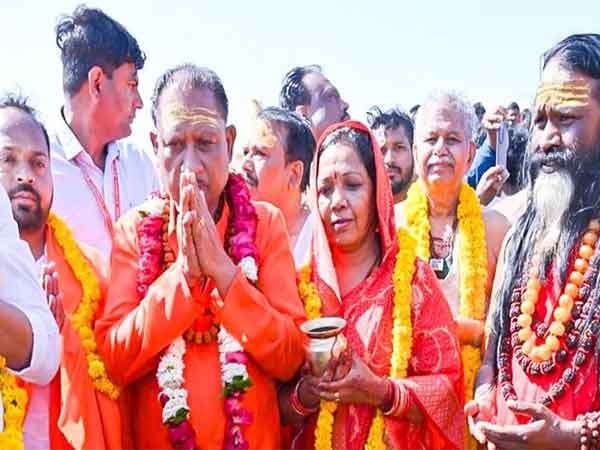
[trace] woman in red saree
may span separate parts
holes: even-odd
[[[399,249],[394,221],[393,200],[381,153],[370,131],[359,122],[348,121],[330,127],[322,136],[317,148],[317,157],[311,172],[311,201],[316,218],[311,243],[310,278],[321,299],[321,316],[341,316],[348,322],[344,331],[350,349],[338,360],[329,365],[346,366],[347,372],[340,379],[339,371],[330,369],[320,378],[306,374],[290,389],[291,393],[281,405],[284,421],[302,423],[291,444],[295,448],[313,448],[323,446],[315,441],[319,402],[324,399],[337,402],[330,438],[324,447],[339,449],[364,449],[377,409],[384,413],[383,442],[387,448],[433,449],[463,448],[462,378],[460,353],[451,312],[430,268],[419,259],[414,258],[414,275],[408,292],[411,296],[412,346],[405,379],[390,379],[394,301],[394,283],[392,279]]]

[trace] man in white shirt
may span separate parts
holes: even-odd
[[[18,229],[13,217],[10,204],[4,188],[0,185],[0,353],[6,360],[7,368],[24,380],[41,385],[47,384],[54,376],[58,368],[60,353],[60,340],[57,325],[46,302],[46,297],[41,287],[39,277],[36,273],[33,259],[27,244],[19,238]],[[0,138],[0,174],[5,160],[2,150],[3,145]],[[1,414],[0,423],[3,423]]]
[[[304,263],[309,249],[312,222],[310,212],[302,197],[308,183],[310,168],[316,145],[309,123],[296,113],[275,107],[269,107],[259,112],[244,150],[244,158],[242,164],[243,173],[251,191],[252,199],[269,202],[281,210],[285,219],[296,266],[298,268]]]
[[[51,211],[53,190],[48,137],[43,125],[36,117],[35,112],[21,96],[7,94],[0,98],[0,184],[8,195],[20,236],[28,245],[35,260],[47,301],[57,323],[62,341],[62,348],[59,373],[47,384],[30,386],[26,417],[23,426],[23,439],[26,450],[57,448],[121,448],[121,442],[117,432],[110,434],[111,442],[106,439],[105,427],[111,426],[119,431],[119,415],[110,413],[119,410],[116,403],[108,404],[110,399],[95,390],[88,365],[90,353],[83,347],[80,328],[82,321],[79,311],[86,301],[85,286],[97,283],[100,292],[89,305],[94,317],[96,305],[103,303],[108,266],[105,259],[95,250],[82,244],[69,243],[70,229]],[[93,319],[84,325],[93,329]]]
[[[48,382],[56,372],[59,361],[60,344],[57,326],[45,300],[45,296],[34,268],[34,262],[27,244],[20,240],[16,223],[13,219],[10,205],[5,190],[0,187],[0,262],[0,355],[6,358],[6,366],[22,378],[33,383],[43,384]]]
[[[137,110],[144,106],[138,91],[137,71],[143,69],[145,57],[134,37],[121,25],[99,10],[79,6],[71,16],[63,16],[56,28],[56,41],[61,51],[65,104],[50,139],[55,193],[53,208],[68,223],[78,241],[93,246],[106,256],[110,253],[112,242],[112,227],[121,214],[145,200],[152,191],[158,190],[158,178],[150,156],[130,144],[119,140],[131,135],[131,126]]]
[[[7,367],[18,376],[32,383],[43,384],[47,383],[55,375],[59,362],[60,344],[57,326],[45,300],[45,296],[34,268],[34,262],[27,244],[19,238],[17,226],[13,219],[10,205],[5,191],[0,186],[0,353],[6,360]]]

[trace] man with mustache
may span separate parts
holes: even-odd
[[[350,118],[348,113],[349,105],[342,99],[338,90],[324,75],[320,66],[316,65],[307,65],[293,68],[287,73],[282,82],[279,96],[280,106],[287,110],[297,112],[310,122],[316,141],[320,138],[321,134],[331,125],[346,120]]]
[[[397,109],[393,109],[383,112],[375,105],[367,114],[369,125],[375,136],[383,153],[387,171],[389,176],[395,204],[405,200],[408,189],[414,178],[414,165],[412,152],[414,128],[413,123],[409,116]]]
[[[598,387],[598,334],[600,327],[599,286],[600,247],[598,243],[600,228],[600,34],[580,34],[567,37],[543,54],[543,70],[535,101],[534,118],[525,162],[527,206],[507,237],[494,286],[494,306],[490,319],[490,337],[485,359],[478,376],[475,399],[465,407],[472,435],[489,448],[588,449],[599,448],[598,433],[600,394]]]
[[[93,322],[104,300],[108,266],[97,251],[76,243],[69,229],[60,218],[50,212],[53,190],[48,138],[44,126],[36,119],[34,111],[21,96],[8,95],[0,100],[0,182],[9,195],[13,214],[21,237],[28,245],[35,259],[47,299],[60,331],[63,343],[59,371],[52,380],[46,379],[44,384],[32,384],[28,389],[29,395],[22,432],[25,449],[59,448],[64,449],[88,449],[121,448],[119,408],[113,400],[119,393],[107,377],[103,364],[97,355],[93,338]],[[49,350],[42,358],[52,359],[53,353]],[[103,388],[113,386],[114,392]]]
[[[251,193],[253,200],[268,202],[280,209],[285,219],[296,266],[300,267],[304,262],[309,246],[311,231],[310,211],[302,197],[308,185],[310,166],[315,150],[316,142],[307,121],[295,113],[275,107],[270,107],[259,111],[244,151],[244,158],[242,162],[242,169]]]
[[[56,28],[56,41],[61,53],[63,68],[63,88],[65,100],[51,137],[51,152],[55,185],[54,210],[67,221],[78,240],[96,248],[107,258],[110,253],[113,225],[123,213],[145,200],[149,193],[158,189],[158,181],[155,169],[148,155],[122,139],[131,134],[131,125],[137,112],[143,105],[138,89],[138,71],[144,67],[145,57],[134,37],[120,24],[99,10],[80,5],[71,16],[62,16]]]
[[[509,224],[503,216],[492,210],[483,212],[475,192],[463,179],[473,159],[476,124],[472,106],[460,95],[450,92],[434,92],[428,97],[419,110],[416,121],[414,151],[418,180],[410,187],[406,201],[396,206],[397,226],[404,224],[417,240],[419,256],[429,262],[436,275],[457,323],[458,336],[461,344],[465,379],[465,396],[471,398],[475,372],[479,366],[484,333],[484,321],[501,244]]]
[[[22,426],[25,414],[27,394],[17,386],[15,374],[27,382],[45,385],[54,377],[58,367],[60,356],[60,339],[55,321],[48,307],[44,294],[34,270],[34,262],[27,244],[19,238],[17,225],[12,214],[10,201],[4,188],[0,184],[0,389],[0,427],[3,431],[0,436],[0,443],[5,448],[22,445]],[[5,166],[11,162],[10,150],[12,143],[6,135],[6,127],[3,118],[7,110],[1,105],[7,105],[11,102],[6,100],[0,101],[0,179],[5,177]],[[2,398],[6,395],[13,396],[11,411],[7,411],[4,407],[5,403],[10,402],[10,398]]]
[[[107,359],[108,370],[132,393],[133,406],[131,418],[136,449],[282,448],[276,382],[292,378],[304,358],[303,341],[298,325],[306,318],[296,288],[294,264],[282,216],[278,209],[266,203],[252,202],[244,178],[228,171],[236,133],[235,127],[227,122],[229,103],[222,82],[212,70],[187,64],[168,69],[157,81],[152,98],[152,115],[156,129],[150,134],[157,157],[163,192],[121,218],[117,224],[112,259],[113,276],[105,313],[96,326],[100,350]]]

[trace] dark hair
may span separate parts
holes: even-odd
[[[410,108],[409,113],[412,114],[416,113],[419,109],[421,105],[419,104],[415,104],[414,106]]]
[[[409,142],[409,146],[412,148],[414,137],[414,125],[410,116],[396,108],[390,109],[383,113],[380,108],[376,106],[372,106],[366,114],[371,131],[383,126],[385,130],[396,129],[402,127],[406,135]]]
[[[222,82],[218,75],[213,71],[205,67],[200,67],[190,63],[184,63],[169,69],[162,74],[156,81],[151,100],[151,114],[154,125],[157,125],[157,113],[160,97],[164,89],[169,86],[178,83],[183,83],[187,89],[207,89],[211,91],[215,97],[220,112],[227,123],[228,115],[228,99]]]
[[[364,131],[348,127],[341,127],[328,134],[317,151],[319,155],[327,148],[332,145],[341,143],[351,145],[357,152],[361,160],[365,167],[374,187],[377,187],[376,179],[376,175],[374,155],[374,151],[370,135]]]
[[[30,116],[33,121],[39,125],[42,130],[49,154],[50,150],[49,136],[43,123],[39,120],[37,111],[30,105],[27,97],[16,93],[7,92],[0,96],[0,109],[15,108]]]
[[[475,114],[479,116],[480,115],[484,115],[486,111],[485,107],[483,105],[481,102],[477,102],[473,105],[475,113]]]
[[[99,9],[89,8],[84,5],[79,5],[71,15],[65,15],[60,18],[55,30],[56,34],[56,42],[61,51],[61,57],[63,65],[63,90],[71,96],[77,93],[85,81],[91,68],[95,66],[101,67],[108,77],[112,76],[113,71],[125,63],[133,63],[137,70],[141,70],[145,62],[145,54],[141,51],[135,38],[119,23],[107,15]]]
[[[564,39],[543,54],[543,60],[542,67],[545,68],[551,60],[558,59],[561,66],[569,70],[581,73],[597,80],[600,79],[600,34],[589,33],[583,34],[573,34]],[[600,99],[600,89],[596,89],[596,97]]]
[[[515,111],[520,112],[520,108],[518,104],[518,103],[513,101],[513,102],[510,103],[507,108],[508,109],[517,110]]]
[[[281,108],[288,110],[294,110],[297,106],[310,104],[310,95],[307,91],[303,81],[305,75],[316,72],[321,73],[323,69],[318,65],[308,65],[306,66],[300,66],[292,68],[285,76],[282,82],[279,97],[279,103]]]
[[[301,185],[301,191],[305,190],[309,182],[310,167],[315,151],[316,144],[314,136],[307,121],[299,115],[293,112],[276,107],[269,107],[260,111],[257,118],[266,121],[275,126],[285,129],[286,134],[285,153],[285,160],[286,164],[294,161],[301,161],[303,164],[303,171]]]
[[[555,58],[558,58],[561,64],[568,69],[580,72],[592,78],[600,79],[600,34],[590,33],[584,34],[573,34],[564,39],[543,54],[543,68],[545,68],[549,62]]]

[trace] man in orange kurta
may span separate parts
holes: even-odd
[[[119,407],[117,403],[95,389],[88,371],[87,354],[83,347],[79,332],[70,319],[79,308],[83,295],[83,287],[66,255],[64,238],[59,238],[62,221],[49,212],[53,189],[48,144],[44,129],[23,99],[12,97],[0,101],[0,152],[2,156],[0,179],[9,196],[14,217],[18,225],[21,238],[27,242],[39,268],[43,271],[44,288],[61,332],[62,348],[60,369],[48,386],[28,385],[29,398],[24,427],[24,448],[81,449],[121,449],[121,432]],[[70,251],[80,255],[100,288],[97,311],[101,310],[106,291],[107,265],[99,253],[89,247],[79,246],[73,241]]]
[[[156,131],[153,137],[164,194],[162,198],[151,200],[122,217],[116,226],[111,260],[112,278],[104,317],[95,324],[99,345],[112,377],[128,388],[132,396],[133,435],[137,449],[173,448],[169,426],[164,424],[157,370],[161,358],[174,340],[186,335],[183,377],[189,411],[188,422],[194,433],[193,442],[177,448],[225,448],[229,413],[225,409],[219,348],[216,337],[210,332],[220,325],[239,342],[248,358],[246,365],[251,383],[241,403],[251,414],[250,423],[242,426],[243,437],[249,448],[278,448],[280,444],[280,425],[275,381],[291,379],[303,360],[302,338],[297,325],[304,320],[304,312],[296,291],[294,265],[281,213],[269,205],[260,202],[246,203],[257,213],[256,234],[253,240],[257,251],[258,280],[254,285],[232,261],[231,246],[240,245],[230,227],[238,204],[223,200],[233,176],[227,173],[236,129],[227,125],[227,100],[220,80],[214,72],[186,64],[168,71],[159,79],[152,102]],[[140,266],[147,267],[153,252],[139,251],[149,243],[142,223],[153,215],[161,220],[158,236],[161,254],[157,261],[161,271],[142,290]]]

